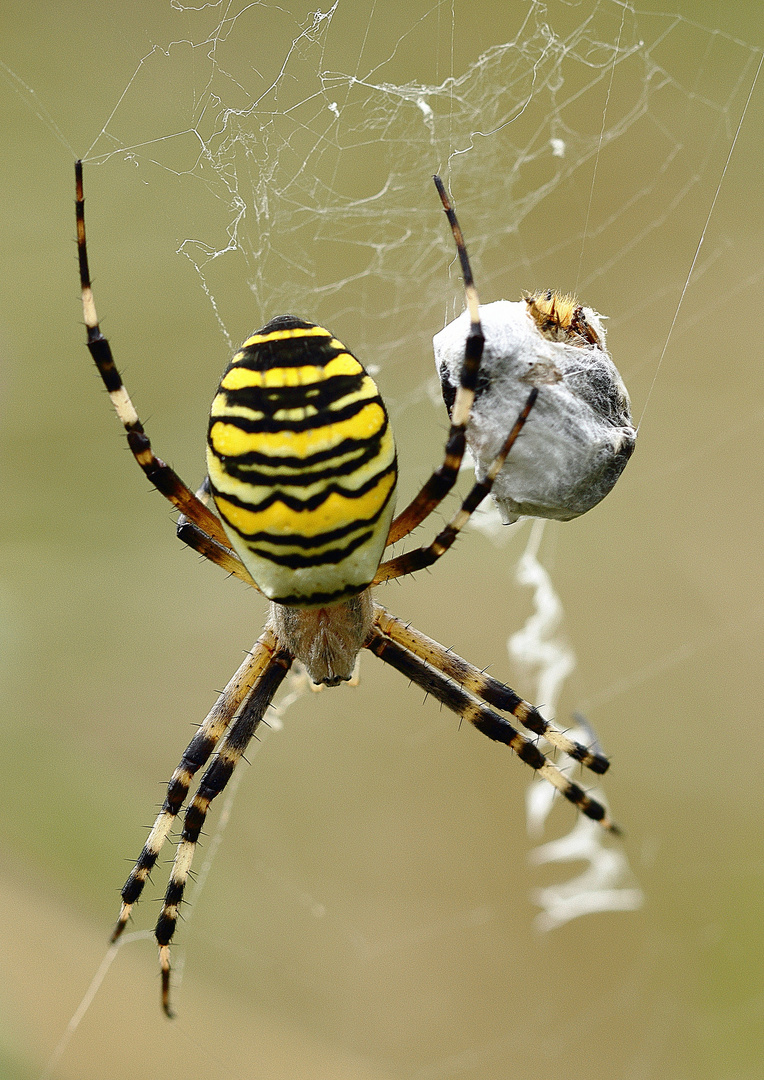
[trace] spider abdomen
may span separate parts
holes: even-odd
[[[277,603],[303,606],[332,604],[365,589],[373,578],[383,552],[393,510],[397,474],[394,442],[386,410],[376,385],[360,363],[327,330],[291,316],[279,316],[245,341],[225,372],[212,405],[208,438],[208,469],[214,500],[235,550],[264,594]]]

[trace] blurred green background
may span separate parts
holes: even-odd
[[[11,1080],[40,1077],[104,957],[121,886],[184,745],[264,620],[263,601],[177,544],[168,507],[133,465],[84,345],[74,244],[73,158],[85,154],[90,253],[100,320],[157,450],[193,485],[201,478],[206,409],[233,342],[284,308],[324,322],[375,369],[397,432],[406,498],[439,460],[446,424],[434,390],[429,338],[461,307],[459,278],[429,174],[440,168],[451,183],[484,301],[555,285],[610,316],[609,343],[642,424],[636,454],[611,497],[580,521],[547,527],[541,553],[566,610],[563,634],[579,659],[558,706],[560,719],[582,708],[614,761],[605,786],[644,905],[640,912],[587,915],[545,935],[534,930],[533,890],[585,868],[531,866],[524,814],[527,770],[367,655],[360,686],[300,696],[246,768],[224,837],[214,812],[205,853],[221,838],[214,867],[178,936],[177,1020],[160,1015],[155,947],[145,938],[123,947],[51,1074],[62,1080],[198,1074],[216,1078],[513,1079],[759,1078],[762,1058],[762,560],[762,195],[763,84],[757,85],[705,235],[703,230],[758,63],[763,37],[759,4],[674,3],[679,22],[650,2],[637,13],[610,2],[346,2],[292,49],[310,5],[201,5],[7,2],[2,13],[2,301],[3,643],[0,1075]],[[382,602],[531,697],[532,676],[508,663],[505,640],[532,613],[530,594],[513,580],[528,528],[522,525],[499,546],[474,529],[433,572],[383,590]],[[161,870],[133,925],[150,929],[165,876]],[[556,807],[544,839],[569,831],[574,811]],[[239,249],[206,262],[190,239],[222,252],[234,235]],[[700,237],[699,261],[662,355]],[[423,98],[416,84],[446,88]]]

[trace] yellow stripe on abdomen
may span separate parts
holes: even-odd
[[[212,406],[208,439],[208,471],[215,502],[233,546],[263,593],[278,602],[304,606],[331,604],[366,588],[373,578],[383,553],[393,509],[397,475],[394,442],[385,408],[375,384],[357,360],[326,330],[290,316],[281,316],[245,341],[224,375]]]
[[[354,524],[366,524],[374,521],[388,501],[395,482],[395,475],[389,472],[384,474],[372,488],[358,497],[350,497],[333,490],[314,510],[294,508],[278,498],[263,510],[255,510],[231,503],[221,495],[216,496],[216,504],[225,521],[234,528],[239,535],[253,537],[257,536],[279,538],[296,536],[322,543],[324,535]]]
[[[373,437],[387,419],[381,400],[364,405],[358,413],[343,421],[303,430],[281,429],[273,432],[264,430],[246,431],[236,423],[236,410],[230,410],[223,414],[213,412],[209,435],[211,445],[216,455],[237,457],[253,452],[266,456],[293,456],[309,460],[316,453],[338,445],[345,439],[361,440]],[[260,419],[253,410],[240,410],[241,417],[255,421]],[[301,409],[305,418],[318,417],[315,408]],[[299,421],[302,417],[284,415],[278,419]]]

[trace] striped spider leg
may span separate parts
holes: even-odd
[[[220,695],[187,747],[169,782],[165,799],[137,861],[122,890],[122,904],[118,920],[111,938],[113,943],[120,937],[130,917],[133,906],[138,900],[188,795],[194,776],[208,761],[239,710],[248,713],[254,732],[291,662],[291,657],[277,656],[277,641],[272,631],[266,628]],[[165,908],[172,904],[173,920],[176,916],[179,898],[173,899],[178,890],[178,875],[173,866],[173,896],[169,887],[161,919],[166,936],[168,920]],[[169,1013],[168,980],[169,965],[166,951],[161,954],[164,983],[163,1000],[165,1011]],[[255,690],[273,684],[274,673],[281,671],[281,676],[265,699],[256,695]],[[169,938],[158,941],[160,948],[169,944]],[[199,790],[208,779],[206,772]],[[182,841],[189,840],[184,829]],[[179,864],[178,848],[175,863]]]
[[[610,820],[604,807],[590,796],[578,785],[569,780],[561,770],[545,756],[533,740],[522,734],[503,717],[467,692],[447,677],[436,667],[429,665],[385,635],[377,632],[367,644],[367,648],[458,715],[468,720],[479,731],[493,740],[509,746],[521,760],[535,770],[585,815],[598,822],[606,829],[616,834],[621,830]],[[523,712],[527,703],[521,702]]]
[[[522,431],[538,395],[538,390],[533,387],[502,449],[490,466],[484,479],[476,482],[463,503],[459,511],[429,546],[414,549],[383,563],[378,567],[373,584],[378,584],[391,579],[410,574],[431,565],[449,549],[473,513],[489,493],[514,443]]]
[[[511,714],[527,729],[544,738],[553,746],[597,774],[604,774],[609,767],[609,761],[604,755],[571,739],[543,718],[536,708],[521,698],[509,687],[478,669],[439,643],[393,616],[380,605],[375,603],[375,626],[381,634],[395,642],[398,646],[440,672],[472,697]]]
[[[158,946],[162,979],[162,1007],[167,1016],[173,1015],[170,1003],[170,942],[175,930],[179,910],[198,841],[211,802],[224,789],[245,751],[274,696],[291,667],[294,658],[286,649],[279,649],[269,656],[239,713],[231,724],[216,755],[205,771],[185,814],[182,834],[177,846],[169,881],[155,931]],[[176,772],[179,794],[183,800],[188,792],[188,785],[182,790],[186,777],[183,766],[189,761],[186,756]],[[206,743],[202,751],[208,757],[216,741],[216,733],[199,730]],[[190,765],[187,770],[189,784],[193,773]]]
[[[109,342],[100,330],[90,278],[85,229],[82,162],[75,163],[76,183],[76,215],[78,255],[84,319],[87,331],[87,345],[108,392],[117,414],[125,429],[130,450],[149,480],[183,515],[182,522],[186,529],[183,540],[207,558],[254,586],[252,579],[233,552],[219,520],[164,461],[155,456],[149,440],[114,362]]]
[[[484,337],[480,320],[478,296],[461,230],[452,205],[440,178],[437,174],[433,178],[451,229],[461,266],[466,301],[470,319],[470,327],[467,335],[459,385],[451,411],[451,424],[446,444],[443,464],[436,470],[407,507],[392,520],[387,540],[389,546],[404,538],[428,517],[454,486],[460,469],[466,446],[466,429],[475,396],[479,368],[484,346]]]
[[[165,801],[122,891],[122,906],[112,939],[118,939],[201,770],[205,769],[187,807],[156,931],[160,954],[163,1009],[171,1016],[169,950],[198,838],[212,800],[223,790],[295,659],[315,683],[333,686],[350,679],[361,648],[369,649],[492,739],[503,742],[589,817],[616,831],[604,808],[573,783],[499,712],[505,712],[595,773],[605,772],[607,760],[558,731],[516,693],[394,617],[372,599],[371,586],[430,566],[445,554],[489,490],[533,410],[538,391],[533,389],[498,455],[433,542],[382,562],[385,549],[424,522],[454,486],[464,451],[466,429],[475,395],[484,342],[477,295],[459,224],[439,177],[435,182],[452,231],[462,269],[470,321],[443,462],[404,511],[392,518],[398,465],[387,413],[376,385],[356,358],[328,330],[291,315],[278,316],[244,342],[224,373],[212,404],[208,433],[207,476],[196,494],[154,453],[98,325],[88,270],[81,163],[76,163],[76,208],[81,287],[89,348],[125,430],[132,453],[148,478],[180,512],[176,532],[186,544],[264,594],[271,603],[265,629],[191,740],[169,782]]]

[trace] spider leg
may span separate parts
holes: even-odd
[[[185,544],[206,558],[216,563],[260,592],[260,590],[237,555],[229,549],[222,550],[217,541],[206,533],[185,514],[181,512],[176,523],[176,536]],[[209,485],[209,476],[205,477],[195,496],[208,509],[212,498]]]
[[[276,645],[276,635],[267,628],[220,695],[186,749],[168,784],[166,797],[138,859],[122,890],[122,905],[119,917],[111,938],[112,942],[120,936],[130,916],[132,907],[138,899],[187,796],[194,775],[206,762],[244,700],[250,695],[272,658]]]
[[[388,546],[402,539],[421,523],[438,506],[455,484],[465,450],[465,431],[474,399],[477,380],[484,344],[484,338],[479,315],[479,301],[462,233],[452,205],[438,175],[433,177],[451,228],[462,270],[467,304],[470,315],[470,327],[465,344],[465,353],[460,376],[460,382],[451,411],[451,425],[446,445],[443,464],[437,469],[408,506],[392,521],[387,541]]]
[[[249,743],[266,710],[290,668],[293,658],[289,650],[279,649],[270,656],[246,702],[224,738],[219,751],[203,775],[193,799],[186,811],[183,831],[177,847],[169,882],[155,931],[159,952],[162,977],[162,1006],[167,1016],[173,1016],[169,1000],[170,970],[169,945],[174,932],[196,846],[210,803],[225,787]]]
[[[532,409],[538,395],[538,390],[533,388],[512,430],[501,451],[493,461],[484,479],[475,483],[458,512],[429,546],[414,549],[381,564],[378,569],[372,584],[376,585],[384,581],[413,573],[432,564],[448,550],[475,510],[490,491],[513,445],[520,433]]]
[[[569,780],[556,765],[549,761],[533,742],[519,732],[504,718],[484,704],[477,701],[438,670],[424,662],[408,650],[381,633],[372,633],[365,646],[378,656],[458,715],[472,723],[476,728],[491,739],[508,745],[520,758],[551,784],[586,816],[598,822],[611,832],[620,833],[618,827],[611,821],[605,808],[591,797],[578,785]]]
[[[252,580],[233,551],[220,521],[194,494],[171,468],[154,454],[149,440],[114,362],[109,342],[99,328],[89,271],[84,214],[83,176],[81,160],[75,164],[76,176],[76,206],[77,240],[84,320],[87,328],[87,345],[127,435],[128,444],[136,460],[150,481],[193,525],[192,533],[197,542],[186,541],[203,555],[252,584]]]
[[[233,551],[220,545],[217,540],[211,537],[195,522],[184,514],[176,522],[176,535],[185,544],[207,559],[215,563],[232,575],[237,577],[258,591],[260,591],[241,561]]]
[[[526,728],[543,737],[552,745],[597,774],[606,773],[610,763],[603,754],[571,739],[545,719],[534,706],[521,698],[509,687],[481,671],[439,643],[392,615],[379,604],[374,603],[375,623],[383,634],[430,666],[435,668],[479,701],[509,713]]]

